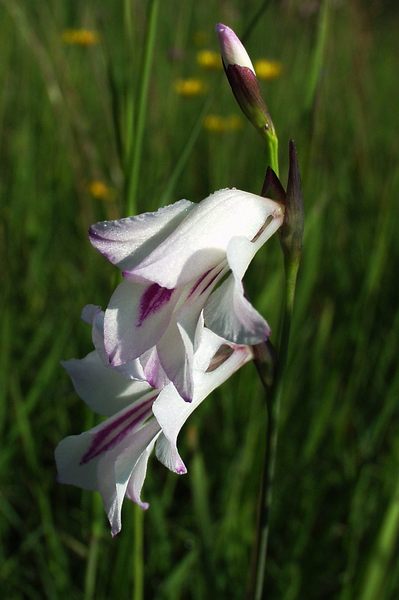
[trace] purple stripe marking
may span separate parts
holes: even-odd
[[[140,327],[146,318],[161,309],[164,304],[168,303],[175,288],[170,289],[159,286],[156,282],[145,289],[140,301],[140,315],[136,326]]]
[[[80,465],[85,464],[94,458],[109,450],[121,441],[129,432],[133,428],[150,414],[152,405],[157,396],[154,396],[141,404],[141,405],[132,407],[132,409],[96,433],[88,449],[80,460]],[[114,431],[127,421],[126,425],[118,431]]]
[[[111,262],[114,262],[114,254],[106,248],[109,248],[109,246],[105,246],[105,244],[114,244],[115,240],[104,237],[100,234],[91,226],[88,233],[90,243],[106,258]]]
[[[188,297],[191,297],[195,292],[199,286],[207,276],[212,270],[211,268],[210,270],[206,271],[196,282],[192,288],[190,292]]]
[[[223,270],[223,268],[218,271],[217,272],[210,280],[205,287],[201,292],[202,295],[211,285],[220,274]]]
[[[90,226],[88,234],[89,234],[89,238],[91,238],[102,241],[107,241],[107,239],[102,236],[95,230],[93,226]]]

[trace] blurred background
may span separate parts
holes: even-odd
[[[152,505],[145,514],[125,501],[122,532],[112,540],[99,496],[57,483],[53,453],[60,439],[93,426],[97,421],[76,395],[59,361],[84,355],[91,350],[90,328],[80,321],[81,308],[88,303],[106,305],[117,280],[116,270],[90,247],[87,228],[94,221],[150,210],[184,197],[196,202],[218,188],[233,186],[259,194],[267,164],[262,140],[240,114],[220,65],[214,25],[221,20],[244,37],[279,137],[281,177],[286,182],[288,139],[296,139],[302,175],[306,213],[305,247],[300,274],[292,344],[282,408],[266,587],[268,599],[391,599],[399,597],[399,418],[398,195],[399,187],[397,122],[399,9],[396,2],[349,0],[268,1],[212,0],[45,1],[0,0],[0,242],[1,247],[0,464],[0,588],[4,598],[166,599],[245,598],[265,433],[265,402],[255,369],[249,364],[209,398],[184,427],[178,444],[190,473],[178,478],[152,458],[142,496]],[[283,272],[278,239],[273,239],[259,252],[245,279],[253,302],[277,331]]]

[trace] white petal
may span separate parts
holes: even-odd
[[[252,345],[266,340],[270,334],[270,328],[265,320],[245,297],[241,280],[256,250],[256,244],[242,237],[233,239],[230,243],[227,250],[227,260],[232,273],[210,296],[204,308],[205,323],[207,327],[220,336],[236,343]]]
[[[156,455],[160,462],[172,471],[178,474],[186,474],[186,468],[177,450],[177,437],[181,428],[189,416],[197,406],[194,402],[188,403],[184,401],[178,393],[173,384],[169,384],[160,393],[157,400],[153,403],[153,412],[163,432],[158,439],[156,446]]]
[[[183,475],[187,473],[187,469],[177,449],[176,443],[172,443],[168,440],[162,432],[157,440],[156,447],[156,455],[159,461],[170,470],[175,473],[179,475]]]
[[[87,451],[91,443],[91,437],[90,432],[85,432],[79,435],[68,436],[61,441],[57,446],[55,450],[55,457],[58,475],[57,479],[59,483],[70,484],[89,490],[94,490],[98,489],[97,472],[97,462],[92,461],[84,464],[80,464],[81,459]]]
[[[154,388],[161,389],[169,382],[169,380],[162,367],[160,362],[156,346],[155,346],[142,355],[139,360],[142,366],[143,371],[145,376],[145,380]]]
[[[139,460],[146,449],[160,433],[160,427],[155,419],[151,419],[146,425],[142,425],[143,421],[150,415],[153,398],[149,398],[144,402],[137,403],[94,428],[78,436],[71,436],[63,440],[57,447],[55,453],[59,482],[71,484],[87,489],[97,489],[101,493],[112,529],[114,535],[121,529],[121,509],[123,500],[129,480]],[[140,476],[144,480],[142,470]]]
[[[104,311],[99,311],[95,314],[93,314],[92,325],[92,338],[93,344],[103,362],[107,365],[109,363],[104,344]]]
[[[176,473],[181,474],[185,472],[185,467],[177,449],[177,438],[181,428],[190,415],[212,391],[226,380],[238,369],[252,358],[251,349],[247,346],[234,346],[232,354],[219,366],[211,372],[205,373],[198,371],[194,371],[194,397],[191,403],[185,403],[171,383],[165,387],[154,402],[152,410],[162,430],[162,434],[159,438],[156,447],[156,455],[163,464]]]
[[[82,319],[84,314],[88,319],[91,318],[92,328],[92,338],[93,344],[101,360],[106,367],[110,369],[109,359],[105,349],[104,338],[104,311],[93,305],[87,305],[82,312]],[[127,363],[113,368],[127,379],[132,380],[138,380],[145,381],[147,380],[141,363],[139,359],[135,359]]]
[[[70,436],[61,441],[55,452],[59,482],[71,484],[87,489],[98,489],[97,472],[97,464],[106,456],[115,458],[122,449],[126,447],[126,441],[131,442],[132,436],[151,413],[151,408],[156,396],[153,392],[146,395],[143,399],[132,404],[88,431],[76,436]]]
[[[282,208],[277,202],[246,192],[233,189],[217,191],[194,207],[173,232],[135,267],[129,271],[131,278],[156,282],[162,287],[173,288],[197,279],[223,261],[229,243],[232,237],[243,236],[250,240],[255,237],[270,217],[282,220]]]
[[[155,420],[151,420],[150,422],[137,432],[134,432],[124,444],[117,456],[106,456],[102,459],[98,469],[99,475],[99,490],[103,498],[104,506],[107,513],[111,528],[112,535],[115,536],[121,530],[121,513],[122,505],[129,481],[143,453],[146,449],[159,434],[159,426]]]
[[[62,364],[71,378],[75,389],[77,393],[90,408],[99,414],[108,416],[113,415],[133,402],[151,390],[150,386],[145,381],[130,381],[116,370],[104,365],[97,352],[93,351],[82,359],[72,359],[67,361],[63,361]]]
[[[139,357],[157,343],[167,328],[175,305],[179,298],[178,292],[174,290],[167,290],[154,284],[146,286],[135,282],[124,280],[116,289],[112,296],[108,307],[105,313],[104,328],[104,336],[105,348],[111,364],[115,366],[123,364]]]
[[[207,370],[212,359],[221,346],[226,343],[226,340],[222,338],[204,326],[201,336],[201,342],[194,356],[194,368],[199,371],[205,372]]]
[[[170,381],[172,381],[180,395],[186,402],[191,402],[193,395],[193,343],[186,331],[179,323],[172,322],[157,346],[158,356],[163,369]]]
[[[90,304],[87,305],[83,307],[81,314],[81,319],[85,322],[91,325],[93,324],[93,321],[96,315],[102,311],[101,307],[96,305]]]
[[[131,500],[137,504],[144,510],[148,509],[149,505],[147,502],[143,502],[141,498],[141,492],[146,475],[148,462],[151,453],[152,453],[156,439],[158,438],[158,433],[146,448],[140,457],[136,464],[129,480],[126,492],[126,496]]]
[[[131,268],[139,262],[168,236],[185,217],[194,205],[186,200],[181,200],[173,204],[160,209],[156,212],[146,213],[133,217],[124,218],[116,221],[107,221],[98,223],[92,226],[89,231],[89,238],[93,246],[98,250],[109,260],[122,269]]]

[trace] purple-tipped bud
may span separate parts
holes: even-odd
[[[304,224],[304,215],[303,198],[301,188],[301,184],[297,154],[295,144],[291,139],[289,145],[289,169],[287,187],[284,222],[280,230],[280,237],[282,246],[285,254],[291,257],[297,258],[301,255]]]
[[[274,135],[274,127],[271,118],[261,94],[253,65],[243,45],[233,30],[226,26],[219,23],[216,27],[220,45],[223,64],[228,79],[234,95],[242,111],[254,126],[262,133],[270,133]]]
[[[248,68],[255,74],[255,70],[248,54],[245,48],[233,30],[220,23],[216,25],[216,31],[218,35],[220,44],[223,63],[225,68],[227,69],[229,65],[235,65]]]

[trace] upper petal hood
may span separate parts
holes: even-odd
[[[110,261],[122,269],[130,269],[139,262],[168,236],[195,205],[187,200],[181,200],[154,212],[149,212],[133,217],[124,218],[119,220],[100,222],[91,226],[89,230],[89,238],[92,245]]]
[[[243,191],[232,189],[226,189],[214,193],[193,208],[170,235],[132,269],[127,269],[130,278],[138,280],[155,282],[163,287],[171,289],[179,285],[185,284],[202,275],[208,270],[224,260],[227,247],[231,239],[236,236],[244,236],[250,241],[258,234],[268,219],[277,219],[282,222],[283,210],[281,206],[272,200]]]

